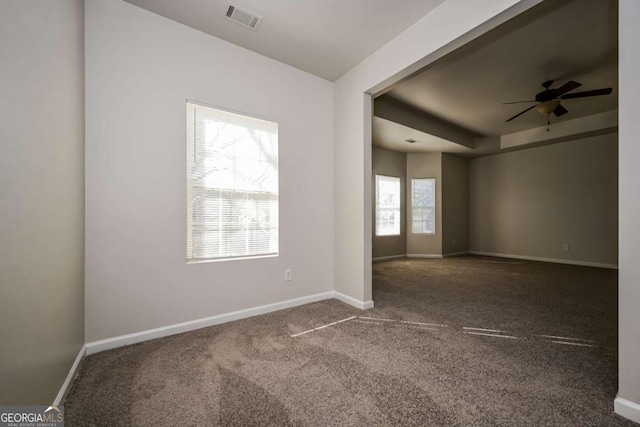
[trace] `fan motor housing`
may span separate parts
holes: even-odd
[[[539,93],[535,96],[535,100],[538,102],[545,102],[553,99],[556,98],[556,90],[554,89],[549,89]]]

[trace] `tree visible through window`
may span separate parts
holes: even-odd
[[[278,255],[278,234],[279,230],[278,209],[278,125],[275,123],[205,106],[187,102],[187,262],[207,260],[273,255]]]
[[[400,224],[401,216],[400,212],[401,192],[400,178],[380,175],[376,175],[376,236],[400,235]]]
[[[424,179],[412,179],[412,233],[417,234],[435,234],[435,179],[430,178]]]

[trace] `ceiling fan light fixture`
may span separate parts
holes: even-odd
[[[557,118],[570,112],[560,104],[562,100],[608,95],[612,93],[613,87],[577,92],[568,93],[581,86],[581,83],[574,81],[569,81],[558,88],[552,90],[553,79],[542,83],[545,90],[535,95],[535,101],[521,101],[524,102],[538,102],[538,105],[533,105],[504,121],[509,122],[535,108],[540,113],[547,116],[547,123],[550,124],[549,117],[552,112]],[[504,104],[521,103],[519,102],[509,102]]]
[[[546,115],[548,115],[552,113],[560,103],[562,101],[559,99],[554,99],[542,103],[536,106],[535,109],[540,113]]]

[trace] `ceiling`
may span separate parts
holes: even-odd
[[[438,151],[457,154],[465,156],[473,154],[474,150],[465,146],[440,137],[423,132],[407,126],[400,125],[390,120],[379,117],[373,117],[372,127],[373,145],[394,151],[411,152],[418,152],[425,151],[424,148],[429,146],[429,151]],[[416,142],[408,143],[407,140],[412,140]]]
[[[224,18],[230,2],[222,0],[124,0],[133,4],[168,18],[328,80],[334,81],[440,4],[443,0],[337,0],[306,0],[302,1],[282,0],[233,0],[234,4],[264,18],[255,31]]]
[[[482,137],[504,135],[546,125],[547,117],[534,109],[507,123],[506,119],[534,104],[503,105],[504,102],[534,99],[535,94],[543,90],[541,83],[547,80],[557,80],[552,87],[556,88],[571,79],[584,84],[573,92],[613,86],[613,94],[606,96],[564,100],[561,104],[570,111],[559,119],[551,114],[551,124],[616,109],[618,100],[617,79],[617,0],[550,0],[518,17],[404,80],[376,100],[405,106],[412,111],[419,111],[426,117],[434,117]],[[379,122],[377,128],[380,134],[374,136],[374,144],[404,151],[417,151],[417,147],[405,145],[405,149],[399,148],[396,141],[385,141],[383,135],[397,134],[399,124]],[[420,151],[435,151],[427,142]],[[415,139],[426,138],[423,133],[414,135]]]

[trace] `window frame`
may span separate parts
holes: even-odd
[[[241,116],[245,118],[258,120],[268,122],[276,126],[276,144],[275,148],[276,160],[276,170],[277,188],[275,194],[277,197],[277,205],[276,209],[277,221],[272,229],[276,229],[275,251],[267,253],[256,253],[244,255],[208,257],[193,257],[193,237],[194,233],[193,222],[193,214],[194,212],[193,201],[190,197],[190,186],[192,186],[189,175],[191,159],[189,158],[190,148],[190,144],[194,144],[189,138],[192,133],[195,137],[196,132],[194,124],[188,122],[189,113],[185,114],[185,126],[186,134],[185,159],[186,171],[185,175],[186,181],[186,212],[187,216],[186,221],[186,260],[187,264],[194,264],[214,262],[232,261],[252,259],[278,257],[280,253],[280,143],[279,139],[280,133],[280,124],[272,120],[243,112],[201,102],[190,99],[186,99],[185,105],[187,109],[191,106],[203,107],[212,109]],[[224,191],[219,188],[212,188],[206,191]],[[195,144],[193,148],[194,153],[196,149]],[[247,189],[244,193],[251,193]],[[193,125],[192,129],[188,128]]]
[[[436,235],[437,229],[437,181],[435,177],[425,177],[421,178],[411,178],[411,234],[417,235],[421,235],[432,236]],[[416,207],[414,201],[415,194],[415,190],[414,183],[417,181],[433,181],[433,232],[428,232],[415,231],[414,226],[414,209],[423,209],[426,207]]]
[[[374,223],[374,232],[376,237],[396,237],[402,235],[402,178],[390,175],[379,174],[375,174],[375,205],[374,216],[375,214]],[[390,178],[398,180],[398,205],[397,209],[398,213],[398,234],[379,234],[378,211],[380,207],[378,203],[379,185],[378,177]],[[397,208],[393,208],[394,210]]]

